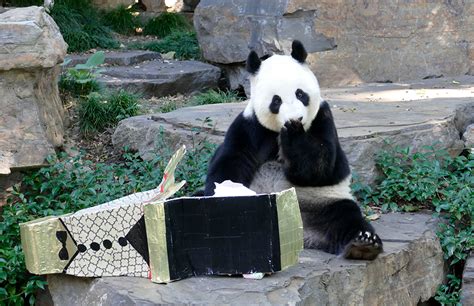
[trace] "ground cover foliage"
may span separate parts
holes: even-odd
[[[136,11],[123,5],[121,5],[116,8],[102,13],[104,24],[109,27],[114,31],[121,34],[128,35],[135,35],[138,28],[142,27],[142,24],[136,13]]]
[[[86,137],[102,131],[106,128],[116,125],[121,120],[139,114],[138,96],[125,90],[113,91],[104,91],[99,85],[97,80],[102,70],[100,67],[104,62],[105,56],[103,51],[99,51],[89,57],[86,63],[76,65],[67,69],[61,76],[59,83],[60,92],[69,98],[77,100],[80,131]]]
[[[172,34],[176,32],[187,32],[193,30],[191,25],[184,16],[174,13],[168,12],[164,12],[158,16],[153,18],[148,21],[144,27],[143,32],[146,35],[155,35],[159,37],[163,38]]]
[[[157,187],[161,181],[164,168],[174,152],[167,144],[164,134],[160,133],[157,140],[157,152],[151,160],[142,160],[138,154],[128,151],[123,154],[120,162],[114,163],[95,163],[83,159],[81,154],[71,158],[65,154],[60,154],[48,159],[49,166],[36,171],[26,172],[21,184],[15,186],[13,194],[8,200],[8,205],[3,208],[0,217],[1,221],[0,226],[0,304],[21,305],[25,303],[34,304],[36,290],[45,288],[46,282],[45,277],[32,275],[26,271],[19,233],[19,223],[51,215],[60,215],[104,203],[135,192],[145,191]],[[196,141],[177,167],[176,176],[178,180],[186,179],[187,183],[183,190],[179,191],[176,196],[190,195],[204,184],[208,161],[216,146],[205,141]]]
[[[381,178],[377,185],[372,187],[357,180],[352,187],[363,207],[367,208],[371,206],[380,208],[384,211],[406,211],[410,212],[422,209],[429,209],[434,211],[436,216],[441,219],[437,233],[443,250],[445,259],[449,265],[448,278],[446,283],[440,286],[435,298],[441,305],[460,305],[461,280],[463,267],[467,257],[474,246],[473,224],[474,212],[474,155],[467,153],[461,156],[452,157],[444,150],[439,150],[434,147],[425,147],[423,153],[413,152],[408,148],[393,148],[389,151],[382,151],[377,158],[377,164],[382,174]]]
[[[201,53],[197,39],[195,31],[178,31],[174,32],[160,40],[139,44],[135,44],[130,47],[134,48],[153,51],[161,53],[175,52],[175,58],[179,60],[188,60],[193,59],[197,60],[201,58]]]
[[[200,93],[199,93],[191,97],[178,99],[174,97],[163,97],[158,99],[157,103],[160,105],[157,111],[164,113],[170,112],[183,107],[195,106],[208,104],[212,104],[229,103],[238,102],[244,100],[236,92],[216,89],[211,89]]]

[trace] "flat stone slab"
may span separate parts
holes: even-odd
[[[384,242],[385,252],[372,262],[347,260],[317,250],[304,250],[301,254],[299,264],[283,271],[259,280],[250,280],[239,277],[194,277],[164,285],[151,283],[148,279],[121,277],[89,279],[60,275],[48,275],[49,288],[55,305],[70,305],[80,301],[85,305],[147,305],[170,304],[226,304],[239,305],[243,303],[252,304],[293,304],[300,303],[310,305],[415,305],[432,297],[445,277],[442,250],[434,232],[435,221],[427,214],[404,214],[392,213],[384,215],[373,224]]]
[[[373,181],[376,177],[374,157],[381,149],[387,148],[386,140],[402,147],[411,147],[416,150],[436,144],[457,155],[465,146],[460,136],[469,120],[474,121],[474,92],[474,76],[463,76],[458,78],[434,79],[406,84],[377,83],[338,88],[322,89],[322,96],[331,104],[342,145],[348,156],[351,165],[360,176],[368,181]],[[114,136],[114,144],[135,148],[144,153],[154,149],[154,141],[149,137],[145,143],[138,143],[137,133],[146,134],[163,124],[173,127],[175,133],[199,129],[212,136],[220,142],[229,126],[236,116],[245,108],[246,102],[238,103],[207,105],[179,109],[175,111],[146,117],[153,120],[144,121],[143,116],[135,117],[124,120],[119,124]]]
[[[161,59],[161,53],[150,51],[134,50],[132,51],[117,51],[105,52],[105,58],[104,62],[106,65],[119,66],[127,66],[149,61]],[[92,54],[81,54],[79,55],[68,55],[67,58],[71,60],[66,67],[72,67],[78,64],[85,63]]]
[[[220,74],[220,68],[197,61],[177,61],[155,60],[148,62],[131,66],[121,66],[107,67],[99,79],[100,83],[109,88],[118,89],[125,89],[129,91],[138,93],[143,97],[159,97],[178,94],[188,94],[212,88],[216,88]]]

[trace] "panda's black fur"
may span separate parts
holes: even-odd
[[[317,114],[306,130],[298,119],[286,121],[279,132],[273,131],[262,125],[254,112],[250,115],[239,114],[229,128],[223,144],[219,146],[210,162],[205,187],[205,196],[214,194],[215,183],[227,180],[240,183],[259,193],[280,191],[291,186],[296,188],[302,215],[306,248],[318,248],[331,253],[340,254],[347,258],[360,259],[374,259],[382,250],[382,242],[372,227],[364,218],[358,205],[353,199],[348,186],[351,177],[350,168],[345,154],[341,148],[330,107],[327,102],[321,102]],[[258,74],[261,62],[256,53],[251,51],[247,61],[247,69],[253,76]],[[307,54],[301,43],[294,41],[291,55],[298,63],[303,65]],[[298,99],[302,100],[306,99],[303,94],[299,94]],[[279,111],[274,106],[272,112]]]

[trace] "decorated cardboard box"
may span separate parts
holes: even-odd
[[[303,247],[303,228],[296,194],[293,188],[278,193],[256,195],[238,183],[240,189],[227,188],[225,183],[220,186],[226,192],[217,192],[215,197],[188,197],[169,199],[185,182],[175,183],[174,173],[177,164],[186,151],[183,147],[174,154],[165,170],[162,182],[156,189],[131,195],[68,215],[49,217],[20,224],[21,237],[27,269],[34,274],[64,273],[84,277],[125,276],[148,277],[155,282],[164,283],[196,275],[224,275],[260,273],[274,273],[297,263],[299,253]]]
[[[273,273],[284,269],[297,263],[299,254],[303,247],[303,227],[299,207],[294,187],[279,193],[243,196],[179,198],[144,205],[145,220],[150,256],[151,280],[155,282],[164,283],[195,275],[227,275],[259,273]]]
[[[173,156],[165,169],[163,180],[157,188],[149,191],[137,193],[100,205],[79,211],[68,215],[48,217],[20,224],[22,246],[28,271],[35,274],[64,273],[72,275],[88,277],[103,276],[118,276],[122,275],[144,277],[149,277],[149,258],[143,212],[143,204],[168,198],[181,188],[186,182],[175,183],[174,173],[177,164],[184,155],[185,151],[184,145]]]

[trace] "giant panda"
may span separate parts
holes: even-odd
[[[347,158],[340,145],[333,117],[328,103],[322,100],[318,81],[305,62],[308,54],[300,41],[293,41],[291,55],[274,55],[262,61],[255,51],[251,51],[247,59],[246,68],[250,74],[251,92],[250,100],[244,111],[238,115],[227,131],[224,141],[217,149],[209,164],[204,195],[213,195],[215,184],[228,180],[242,184],[259,193],[276,192],[294,186],[297,193],[303,220],[305,248],[316,248],[352,259],[375,259],[383,249],[382,242],[372,226],[365,220],[358,205],[352,196],[350,188],[351,173]]]

